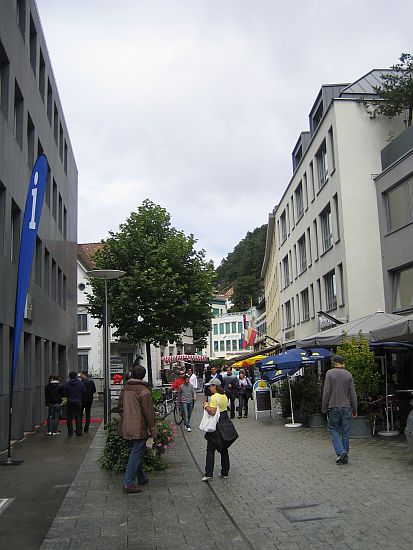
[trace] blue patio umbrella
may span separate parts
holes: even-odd
[[[273,381],[275,376],[283,375],[286,376],[287,374],[292,375],[300,369],[308,365],[313,365],[317,362],[318,358],[311,358],[311,351],[297,348],[275,355],[269,356],[258,363],[259,369],[264,379]]]

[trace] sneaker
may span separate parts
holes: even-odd
[[[56,431],[55,433],[54,431],[52,435],[60,435],[61,432],[60,431]]]
[[[47,435],[53,435],[51,431],[50,431],[45,434]]]
[[[229,476],[228,474],[224,475],[225,474],[219,474],[219,478],[223,479],[227,479]]]
[[[206,475],[202,477],[202,482],[208,482],[213,479],[212,476],[206,476]]]
[[[343,453],[338,456],[337,455],[336,464],[340,465],[342,464],[346,464],[348,462],[348,458],[346,453]]]
[[[124,492],[129,494],[132,493],[139,493],[143,490],[142,489],[135,485],[131,485],[133,486],[124,486],[123,489]]]
[[[188,427],[187,430],[189,432],[191,432],[192,431],[190,427]]]

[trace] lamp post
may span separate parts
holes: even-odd
[[[93,270],[86,272],[87,276],[104,280],[105,295],[104,308],[104,322],[103,326],[104,342],[103,350],[104,362],[104,423],[106,424],[110,422],[111,418],[111,404],[110,381],[110,340],[109,331],[108,304],[107,280],[116,279],[124,275],[125,271],[117,270],[101,269],[99,270]]]

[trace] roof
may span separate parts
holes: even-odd
[[[345,97],[348,95],[363,95],[368,94],[375,95],[377,94],[372,86],[381,86],[383,82],[382,81],[382,74],[396,74],[397,71],[390,69],[373,69],[368,73],[349,85],[341,91],[340,97]]]
[[[77,247],[78,258],[84,265],[88,270],[92,270],[96,268],[96,266],[92,258],[93,255],[104,246],[105,243],[99,242],[101,243],[88,243],[78,244]]]

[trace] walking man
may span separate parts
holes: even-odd
[[[230,419],[233,419],[235,416],[235,399],[237,394],[238,384],[238,379],[232,371],[232,367],[228,366],[226,370],[226,376],[223,376],[222,378],[225,394],[227,397],[230,404]]]
[[[155,415],[152,398],[148,383],[143,380],[146,374],[146,369],[141,366],[133,366],[131,373],[131,377],[124,386],[121,392],[118,403],[118,409],[121,416],[119,426],[119,434],[125,439],[130,441],[130,451],[126,470],[124,480],[123,490],[127,493],[137,493],[141,492],[141,486],[148,482],[143,469],[143,461],[146,443],[150,434],[154,439],[157,434],[157,428]],[[138,485],[134,484],[137,478]]]
[[[87,371],[80,371],[80,378],[85,387],[85,392],[82,396],[82,415],[85,414],[85,418],[84,433],[88,433],[90,423],[91,415],[91,409],[93,401],[94,394],[96,391],[95,382],[89,378]]]
[[[328,425],[332,440],[333,446],[337,455],[336,464],[347,464],[349,452],[349,437],[350,417],[357,417],[357,398],[353,378],[350,372],[345,369],[344,358],[339,355],[333,355],[332,360],[333,368],[327,372],[324,385],[322,400],[322,409],[324,413],[328,413]]]
[[[190,425],[190,419],[192,414],[192,410],[196,399],[196,393],[194,388],[190,382],[190,379],[188,375],[184,375],[184,383],[179,387],[178,394],[178,402],[182,407],[184,422],[184,429],[189,432],[192,432]]]
[[[65,384],[63,388],[63,395],[67,397],[67,428],[69,437],[73,436],[73,419],[75,419],[76,427],[76,436],[82,436],[82,401],[85,390],[84,385],[78,377],[77,372],[73,371],[69,373],[69,379]]]

